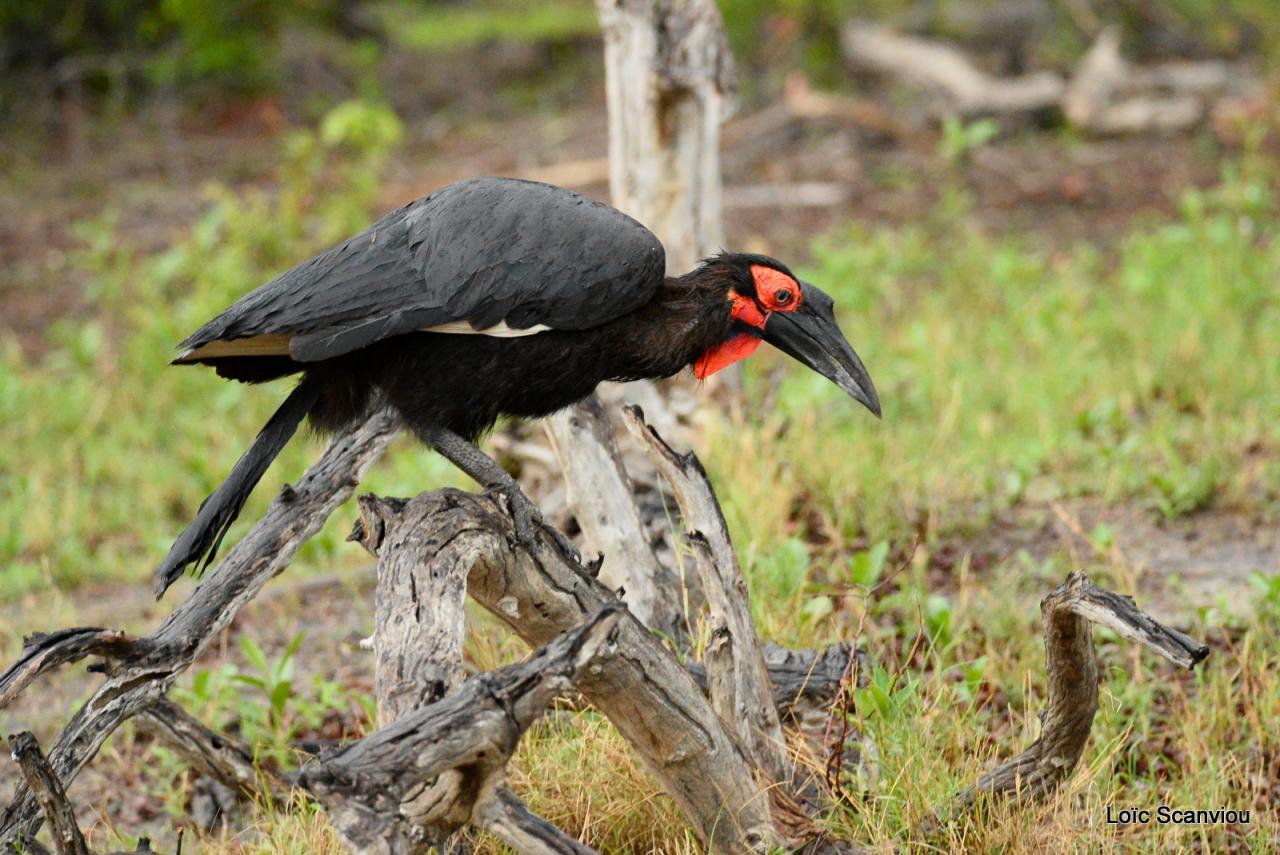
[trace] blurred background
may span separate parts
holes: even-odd
[[[861,840],[898,841],[914,816],[1032,734],[1042,694],[1036,601],[1076,566],[1215,645],[1211,676],[1144,684],[1141,660],[1108,638],[1110,668],[1129,677],[1106,696],[1125,718],[1099,723],[1078,795],[1091,808],[1156,792],[1169,804],[1257,809],[1269,824],[1215,832],[1209,843],[1267,851],[1280,792],[1280,688],[1272,675],[1280,657],[1280,245],[1276,243],[1280,5],[1264,0],[719,0],[739,82],[722,145],[726,247],[777,255],[837,298],[843,327],[879,385],[886,417],[876,424],[821,381],[762,351],[748,363],[741,401],[713,412],[697,437],[743,557],[763,634],[789,644],[817,644],[861,632],[880,669],[860,712],[886,745],[885,797],[842,819]],[[382,213],[459,177],[498,173],[546,181],[609,199],[602,35],[591,0],[362,1],[5,0],[0,13],[0,646],[11,660],[25,631],[73,622],[146,627],[171,606],[149,603],[149,572],[278,402],[283,390],[226,384],[206,371],[166,367],[176,341],[244,292],[356,231]],[[245,612],[257,651],[226,644],[185,691],[212,724],[229,721],[285,758],[298,739],[358,733],[368,722],[368,675],[350,643],[368,632],[371,615],[351,616],[350,596],[368,597],[364,554],[342,542],[355,512],[346,507],[301,554],[283,594]],[[550,731],[521,767],[532,807],[606,851],[684,851],[679,820],[598,721],[573,735]],[[195,815],[200,781],[160,749],[125,733],[79,783],[96,818],[166,829]],[[333,843],[321,826],[290,824],[260,812],[213,835],[207,845],[321,852]],[[406,442],[371,473],[368,489],[398,496],[465,480]],[[1082,830],[1064,809],[1034,822],[974,831],[966,846],[1038,852]],[[313,438],[288,448],[241,519],[258,517],[277,483],[296,478],[321,447]],[[258,669],[292,681],[278,710],[254,712]],[[143,754],[154,776],[127,797],[113,787]],[[484,665],[519,653],[511,645],[481,636],[471,652]],[[1169,828],[1134,844],[1149,852],[1188,842]]]

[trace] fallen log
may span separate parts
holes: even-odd
[[[1056,107],[1067,86],[1061,76],[1052,72],[1036,72],[1009,78],[995,77],[980,70],[959,50],[941,42],[896,33],[885,27],[861,21],[850,21],[841,29],[840,38],[843,56],[856,67],[876,73],[901,77],[918,85],[943,94],[945,102],[940,112],[966,115],[1018,113]]]

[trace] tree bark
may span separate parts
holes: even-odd
[[[723,720],[735,727],[737,736],[760,767],[776,783],[790,783],[793,773],[773,692],[751,612],[748,591],[718,502],[704,469],[694,453],[679,455],[645,422],[643,413],[635,406],[623,410],[624,421],[634,437],[648,447],[652,459],[674,491],[685,527],[685,539],[691,549],[709,610],[711,637],[704,656],[712,705]]]
[[[598,397],[593,394],[582,402],[549,418],[547,430],[564,475],[569,505],[585,537],[584,554],[597,551],[603,557],[597,578],[612,590],[625,592],[625,599],[633,615],[648,627],[676,639],[687,636],[685,616],[686,590],[678,577],[658,560],[634,497],[634,489],[615,444],[611,424]]]

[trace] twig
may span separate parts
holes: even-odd
[[[623,419],[629,431],[646,446],[660,472],[672,487],[686,528],[685,540],[692,550],[710,614],[711,639],[704,655],[712,705],[724,720],[736,726],[738,736],[765,773],[775,782],[790,782],[793,772],[773,693],[750,608],[746,585],[717,499],[705,471],[695,453],[677,454],[644,419],[643,412],[636,406],[623,407]]]
[[[29,732],[20,732],[9,737],[11,751],[49,824],[56,852],[60,855],[89,855],[89,850],[75,818],[75,814],[57,777],[50,767],[33,734]]]
[[[134,658],[146,655],[152,649],[149,640],[136,638],[122,631],[90,627],[66,629],[50,633],[34,633],[24,639],[24,646],[19,660],[0,676],[0,710],[12,702],[25,688],[35,678],[59,666],[91,656],[99,656],[120,659]]]
[[[288,804],[288,789],[292,784],[290,777],[257,766],[251,751],[233,739],[214,733],[171,700],[162,697],[138,714],[135,719],[139,726],[185,759],[202,774],[212,778],[250,798],[268,797],[276,806]]]

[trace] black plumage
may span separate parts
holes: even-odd
[[[300,372],[303,379],[223,484],[206,502],[156,573],[161,592],[192,562],[209,559],[249,493],[305,416],[322,432],[355,424],[377,407],[391,405],[414,433],[485,485],[507,494],[522,539],[530,543],[537,514],[508,475],[469,444],[502,416],[540,417],[586,397],[600,381],[668,377],[703,358],[726,364],[763,338],[821,371],[878,413],[871,380],[835,326],[830,300],[770,257],[722,254],[682,277],[664,277],[665,252],[646,228],[612,208],[550,184],[482,177],[453,184],[391,213],[357,236],[273,279],[239,300],[183,341],[177,364],[210,364],[223,377],[257,383]]]

